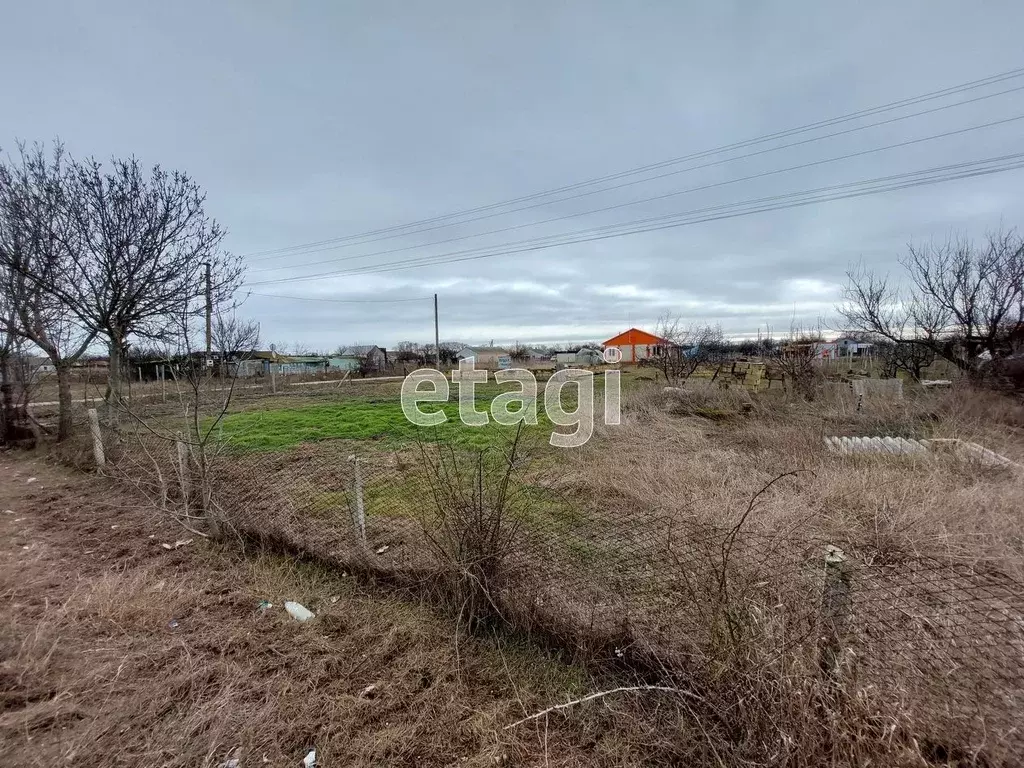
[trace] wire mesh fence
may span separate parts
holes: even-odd
[[[192,527],[211,519],[228,532],[309,555],[339,567],[378,575],[397,586],[430,594],[471,622],[494,621],[551,638],[586,655],[659,670],[716,697],[742,699],[770,679],[772,690],[809,680],[876,713],[878,734],[907,721],[938,746],[936,754],[1015,755],[1024,751],[1018,720],[1024,709],[1024,585],[990,563],[967,564],[930,555],[891,557],[884,549],[825,536],[810,526],[772,531],[745,525],[745,518],[718,525],[670,509],[623,507],[564,474],[557,458],[533,456],[514,438],[480,451],[443,440],[400,445],[346,440],[303,442],[283,450],[243,450],[215,441],[206,455],[185,438],[159,434],[140,421],[103,435],[110,456],[107,470]]]

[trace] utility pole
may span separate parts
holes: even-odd
[[[211,266],[210,262],[205,262],[205,295],[206,299],[205,320],[205,357],[204,364],[207,369],[211,368],[212,360],[212,285]]]
[[[435,292],[434,297],[434,315],[435,337],[435,350],[437,369],[441,371],[441,365],[439,339],[438,305],[438,296]]]

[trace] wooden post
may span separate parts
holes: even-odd
[[[349,461],[353,464],[352,501],[352,518],[354,531],[361,547],[366,547],[365,515],[362,477],[358,457],[354,454],[349,457]]]
[[[105,457],[97,410],[90,407],[87,411],[93,445],[93,452],[97,467],[102,468],[105,464]]]
[[[849,575],[844,567],[846,557],[838,547],[828,545],[824,559],[825,569],[821,609],[822,633],[820,640],[820,664],[823,673],[834,681],[838,678],[842,647],[852,607]]]
[[[160,368],[160,373],[161,391],[162,401],[166,403],[166,385],[165,387],[166,371],[165,364],[161,363]]]

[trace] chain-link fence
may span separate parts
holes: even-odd
[[[470,622],[497,622],[540,635],[585,655],[685,681],[726,720],[755,699],[761,717],[783,731],[788,708],[809,690],[840,714],[855,706],[868,725],[863,737],[885,739],[907,729],[938,759],[1011,759],[1024,750],[1018,719],[1024,710],[1024,585],[992,564],[970,564],[931,555],[891,555],[883,549],[791,526],[778,532],[745,526],[745,516],[721,526],[658,507],[621,509],[614,498],[596,497],[581,479],[566,476],[557,457],[533,455],[519,439],[506,437],[481,451],[446,441],[396,444],[383,440],[303,442],[281,450],[240,450],[218,439],[211,424],[206,444],[157,432],[138,420],[104,436],[109,472],[132,485],[187,526],[198,527],[211,520],[221,532],[304,553],[341,568],[373,574],[399,587],[419,590],[452,607]]]

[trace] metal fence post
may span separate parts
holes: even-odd
[[[101,468],[105,465],[105,457],[97,410],[90,407],[87,411],[92,439],[94,456],[97,466]]]
[[[826,548],[824,581],[821,608],[822,630],[820,653],[820,663],[823,673],[833,680],[837,679],[841,660],[843,639],[846,633],[852,607],[851,591],[849,575],[844,565],[846,558],[842,550],[829,544]]]
[[[353,454],[348,459],[353,465],[352,498],[352,519],[354,531],[361,546],[366,547],[365,516],[363,493],[363,487],[360,464],[357,456]]]

